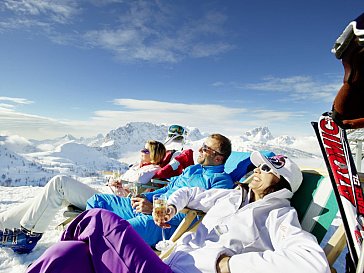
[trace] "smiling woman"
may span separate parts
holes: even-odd
[[[291,168],[296,169],[292,173],[299,175],[300,171],[297,165],[293,164],[285,157],[281,155],[271,157],[267,160],[264,156],[259,153],[253,153],[251,157],[252,161],[254,165],[259,165],[254,170],[254,178],[248,186],[252,191],[255,194],[251,196],[251,201],[259,200],[270,193],[278,191],[282,189],[287,189],[292,192],[291,184],[294,184],[295,191],[297,190],[301,182],[299,177],[290,177],[293,176],[283,170],[275,169],[280,166],[287,168]],[[279,173],[283,171],[284,172],[282,175]],[[274,163],[276,167],[272,166]],[[291,182],[287,181],[288,178]],[[259,162],[265,162],[260,164]]]

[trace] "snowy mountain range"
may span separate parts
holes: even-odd
[[[168,126],[164,125],[158,125],[146,122],[133,122],[111,131],[104,136],[100,134],[95,137],[87,138],[77,138],[69,134],[59,138],[43,140],[29,140],[19,136],[0,136],[0,185],[7,186],[34,185],[43,185],[53,176],[57,174],[64,174],[82,177],[101,175],[103,171],[109,171],[114,170],[125,171],[131,162],[126,161],[132,158],[136,161],[139,155],[139,150],[147,140],[154,139],[162,142],[166,139]],[[258,127],[244,133],[240,136],[229,136],[232,142],[233,150],[238,151],[268,150],[298,158],[319,158],[320,154],[315,138],[296,139],[289,136],[283,136],[273,137],[271,133],[267,127]],[[186,139],[185,148],[192,148],[195,152],[195,156],[204,139],[208,134],[202,133],[196,128],[186,128],[188,133]]]
[[[6,146],[0,145],[0,185],[4,186],[19,185],[44,185],[54,174],[53,170],[48,169],[44,166],[38,162],[26,159],[25,157],[10,150]]]

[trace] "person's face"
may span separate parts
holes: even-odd
[[[142,163],[149,163],[151,162],[150,155],[150,148],[148,143],[146,143],[144,149],[143,148],[140,152],[141,160]]]
[[[253,179],[249,184],[249,186],[255,194],[256,198],[258,198],[259,199],[263,197],[264,192],[267,188],[273,184],[277,183],[279,181],[279,177],[271,172],[268,172],[262,171],[260,167],[256,167],[254,170],[254,174]]]
[[[211,138],[207,138],[203,146],[199,148],[199,155],[197,159],[197,162],[202,165],[207,166],[213,166],[222,164],[223,157],[220,153],[219,148],[219,144],[217,140]]]

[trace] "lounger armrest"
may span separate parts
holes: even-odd
[[[336,260],[343,250],[346,244],[346,239],[343,224],[341,224],[337,229],[325,246],[324,249],[325,254],[331,267],[334,264]]]
[[[151,179],[151,183],[153,184],[160,185],[167,185],[169,182],[170,181],[158,179]]]
[[[199,216],[200,218],[195,224],[200,222],[205,214],[205,213],[199,210],[189,209],[190,208],[185,208],[179,212],[187,214],[186,215],[185,217],[182,221],[171,237],[170,240],[174,242],[180,238],[183,234],[184,233],[189,230],[192,226],[191,226],[194,220]]]
[[[78,207],[71,204],[69,205],[68,205],[66,209],[63,213],[63,216],[66,217],[73,217],[73,218],[77,216],[84,211],[84,210]]]
[[[157,253],[161,259],[167,258],[174,248],[176,244],[176,241],[186,232],[196,232],[198,226],[202,220],[202,219],[205,214],[203,211],[191,209],[189,208],[185,208],[179,212],[184,213],[187,215],[185,217],[174,232],[170,239],[173,242],[171,247],[165,251],[161,253],[157,252]],[[194,223],[193,222],[198,216],[201,218]]]

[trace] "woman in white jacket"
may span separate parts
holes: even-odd
[[[185,233],[169,257],[164,261],[160,260],[127,223],[111,213],[103,210],[90,210],[74,221],[64,235],[62,241],[49,249],[26,272],[57,272],[67,273],[77,269],[77,273],[96,272],[100,273],[111,272],[165,272],[172,273],[229,272],[236,273],[247,272],[251,273],[264,272],[326,273],[330,272],[324,253],[313,236],[301,229],[295,209],[290,206],[289,200],[302,183],[302,174],[297,165],[284,155],[267,158],[257,152],[252,152],[251,160],[255,166],[253,181],[246,187],[242,187],[238,190],[182,188],[171,195],[168,201],[169,214],[163,219],[155,219],[156,223],[162,226],[185,206],[207,212],[196,233]],[[83,265],[75,269],[81,260]]]

